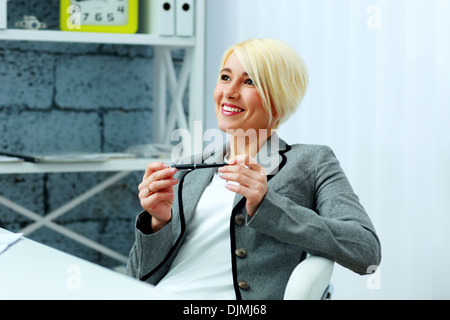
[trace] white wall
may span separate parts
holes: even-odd
[[[303,143],[326,144],[334,149],[355,190],[372,219],[382,242],[383,260],[377,278],[361,277],[341,267],[336,267],[333,277],[336,299],[450,299],[450,278],[446,273],[450,260],[450,183],[450,132],[448,128],[450,115],[450,0],[244,0],[207,0],[207,127],[216,127],[212,96],[222,53],[229,45],[254,37],[275,37],[290,43],[303,56],[310,70],[310,87],[300,110],[281,128],[280,133],[289,143]]]

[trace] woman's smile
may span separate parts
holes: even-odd
[[[228,103],[224,103],[222,106],[222,114],[226,116],[232,116],[243,113],[245,110],[235,105]]]

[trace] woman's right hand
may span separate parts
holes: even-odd
[[[174,202],[174,187],[178,182],[178,180],[173,178],[174,174],[178,171],[174,168],[170,168],[166,163],[155,162],[147,165],[146,171],[142,180],[138,187],[139,191],[139,197],[141,205],[152,217],[152,225],[151,225],[153,232],[156,232],[163,228],[171,219],[171,209]]]

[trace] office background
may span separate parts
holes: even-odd
[[[450,264],[450,232],[450,183],[450,131],[448,123],[450,116],[450,1],[444,0],[248,0],[208,0],[207,29],[207,94],[212,92],[221,54],[229,45],[253,37],[272,37],[281,38],[295,47],[307,63],[310,73],[310,86],[301,108],[280,130],[280,135],[291,142],[326,144],[334,149],[355,190],[372,219],[382,242],[383,258],[377,278],[360,277],[340,267],[336,267],[332,280],[336,288],[335,299],[450,299],[450,279],[446,273]],[[207,119],[212,126],[215,122],[211,108]]]
[[[287,41],[299,51],[309,67],[311,83],[301,109],[280,129],[280,135],[290,143],[326,144],[334,149],[355,190],[372,219],[382,242],[383,258],[379,271],[371,277],[361,277],[337,265],[332,279],[337,299],[450,299],[450,280],[446,274],[450,261],[449,245],[450,208],[449,193],[450,132],[447,124],[450,117],[450,0],[207,0],[206,35],[206,127],[216,127],[212,96],[222,52],[232,44],[253,37],[274,37]],[[153,52],[151,47],[111,45],[2,42],[0,46],[0,139],[1,149],[18,152],[52,152],[64,150],[95,152],[123,151],[131,145],[151,142]],[[140,209],[136,196],[136,184],[142,177],[137,172],[56,221],[127,255],[134,238],[132,229],[135,216]],[[103,173],[55,174],[0,176],[0,193],[43,215],[106,177]],[[114,267],[116,262],[47,229],[39,229],[31,238],[105,266]],[[45,18],[50,28],[58,28],[58,19],[48,8],[55,0],[10,1],[9,24],[20,18],[23,7]],[[0,225],[14,232],[30,222],[5,208],[0,208]]]
[[[30,154],[57,154],[67,152],[123,152],[132,145],[152,143],[153,48],[148,46],[64,43],[0,41],[0,149],[5,151]],[[61,225],[127,256],[134,241],[134,219],[141,210],[137,196],[137,181],[141,180],[143,172],[136,172],[56,220]],[[112,173],[53,173],[49,174],[0,175],[0,194],[32,211],[42,215],[51,212],[109,177]],[[33,14],[47,24],[49,29],[59,29],[59,0],[15,0],[8,3],[8,27],[13,29],[15,21],[22,20],[24,13]],[[120,263],[61,235],[47,228],[42,228],[30,234],[30,238],[96,263],[109,267],[117,267]],[[0,205],[0,227],[17,232],[33,222]],[[176,69],[180,69],[184,51],[173,53]]]

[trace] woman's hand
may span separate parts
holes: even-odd
[[[232,191],[240,194],[246,198],[246,208],[249,215],[253,216],[256,212],[264,198],[268,189],[266,171],[253,157],[241,155],[243,156],[238,156],[229,160],[229,165],[221,168],[219,170],[220,177],[228,181],[232,181],[240,184],[238,185],[227,183],[226,188]]]
[[[163,228],[171,219],[171,209],[174,202],[174,187],[178,182],[178,180],[172,178],[177,170],[173,168],[169,168],[167,164],[156,162],[147,165],[146,171],[142,180],[138,187],[139,191],[139,197],[141,205],[152,217],[152,225],[151,225],[153,232],[156,232]]]

